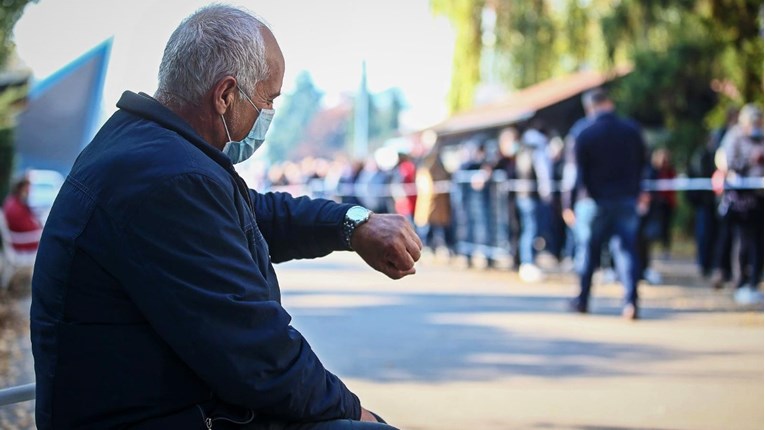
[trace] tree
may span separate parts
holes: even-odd
[[[762,104],[763,100],[763,5],[761,0],[708,0],[707,19],[710,30],[725,45],[719,57],[723,60],[726,74],[732,77],[744,100]]]
[[[372,151],[382,146],[386,140],[396,136],[400,133],[399,125],[400,127],[399,118],[401,113],[405,106],[404,98],[399,88],[391,88],[378,93],[370,94],[369,101],[369,119],[368,123],[369,131],[369,149]],[[354,112],[352,112],[349,121],[347,138],[352,139],[354,132],[354,128],[356,124],[354,120]],[[348,141],[347,144],[351,148],[352,142]]]
[[[296,88],[291,94],[285,95],[283,105],[277,110],[273,120],[274,124],[269,130],[268,141],[268,153],[271,161],[281,161],[287,159],[292,151],[301,140],[309,123],[320,109],[323,95],[315,86],[308,72],[304,71],[296,77]]]
[[[497,41],[496,46],[498,57],[507,59],[504,74],[514,88],[524,88],[553,76],[559,68],[558,55],[555,44],[559,30],[551,8],[546,0],[528,0],[524,1],[504,0],[495,0],[494,7],[497,15],[496,34]]]
[[[484,0],[431,0],[431,8],[435,14],[447,16],[455,27],[457,32],[455,44],[451,84],[448,99],[448,104],[450,111],[455,112],[469,108],[473,103],[474,94],[480,79],[481,35],[481,12],[484,5]]]
[[[27,4],[31,2],[35,2],[38,0],[3,0],[0,10],[0,66],[4,67],[10,54],[14,49],[15,46],[12,41],[12,31],[16,23],[21,16]]]
[[[13,168],[14,149],[13,144],[13,117],[17,108],[18,102],[26,97],[26,85],[4,84],[0,89],[0,198],[4,197],[8,192],[10,175]],[[12,31],[16,23],[21,16],[27,4],[37,0],[3,0],[0,10],[0,71],[5,71],[7,62],[15,47],[12,41]]]
[[[762,102],[762,52],[761,19],[762,5],[752,0],[622,0],[612,13],[602,18],[603,34],[608,46],[609,58],[613,63],[619,55],[629,59],[634,65],[634,72],[622,81],[617,91],[618,98],[626,112],[640,119],[661,117],[670,134],[668,142],[680,163],[687,159],[693,147],[706,139],[705,119],[720,117],[731,101],[741,104],[748,101]],[[731,100],[725,94],[717,95],[711,89],[711,83],[715,80],[731,82],[742,96]]]
[[[501,80],[511,88],[525,87],[551,77],[583,68],[593,68],[606,71],[623,64],[633,65],[633,72],[616,88],[615,97],[625,113],[652,124],[663,123],[671,133],[669,141],[681,154],[704,137],[704,124],[724,110],[730,103],[763,102],[763,67],[762,4],[760,0],[486,0],[459,1],[430,0],[433,12],[448,15],[457,29],[457,50],[450,102],[451,109],[469,107],[480,73],[471,68],[479,66],[480,51],[491,47],[482,45],[477,38],[481,15],[477,12],[483,7],[494,8],[496,16],[495,58],[504,59],[504,67],[499,72]],[[715,80],[735,88],[740,95],[715,95],[709,88]]]
[[[370,105],[370,142],[380,144],[384,141],[399,134],[399,117],[404,106],[403,97],[399,88],[392,88],[372,96]]]

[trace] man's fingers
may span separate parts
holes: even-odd
[[[414,267],[415,260],[412,255],[408,252],[406,245],[399,243],[393,247],[393,249],[387,259],[392,266],[397,269],[403,271],[407,271]]]
[[[408,275],[416,274],[416,270],[413,266],[410,270],[400,270],[391,264],[387,264],[381,271],[386,275],[392,279],[397,280],[402,278]]]
[[[421,248],[411,239],[407,239],[405,242],[406,249],[408,253],[412,258],[415,262],[419,260],[421,256]]]
[[[409,236],[414,242],[418,249],[420,250],[423,248],[423,244],[419,235],[415,232],[413,228],[408,228],[407,230],[409,234]]]

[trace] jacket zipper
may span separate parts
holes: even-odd
[[[220,420],[227,421],[234,424],[238,424],[242,425],[251,423],[255,418],[255,414],[251,409],[250,412],[249,418],[242,420],[236,420],[226,417],[217,417],[212,419],[208,418],[210,422],[208,429],[212,429],[212,422]]]
[[[214,421],[221,420],[227,421],[236,424],[248,424],[253,421],[255,417],[255,413],[250,409],[250,417],[243,421],[240,421],[224,417],[211,418],[206,416],[203,409],[200,405],[196,405],[200,411],[202,417],[207,430],[212,430],[213,428],[212,426]]]

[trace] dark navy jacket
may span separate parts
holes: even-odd
[[[635,198],[639,195],[645,159],[645,148],[639,127],[633,122],[618,117],[612,113],[604,113],[599,116],[576,137],[575,150],[578,178],[587,192],[596,202],[613,201]]]
[[[277,193],[259,194],[246,188],[227,157],[204,141],[187,123],[147,95],[126,92],[118,103],[118,110],[80,155],[59,194],[45,226],[33,276],[31,318],[31,333],[37,385],[36,421],[39,429],[99,428],[184,429],[205,428],[204,420],[214,418],[214,428],[231,428],[231,421],[249,422],[254,415],[299,421],[360,417],[359,399],[335,376],[326,371],[302,335],[290,326],[290,317],[280,304],[280,289],[271,262],[317,257],[345,248],[342,238],[342,219],[349,206]]]

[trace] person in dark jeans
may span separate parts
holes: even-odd
[[[726,216],[730,219],[734,233],[740,241],[739,275],[734,296],[734,300],[739,304],[746,305],[759,304],[763,302],[763,295],[758,288],[763,270],[763,193],[761,189],[726,189],[723,195],[721,205]],[[735,185],[736,181],[752,178],[762,178],[765,171],[763,160],[765,149],[763,142],[763,115],[760,108],[749,103],[741,109],[738,124],[726,133],[721,146],[718,168],[724,175],[726,180]]]
[[[697,266],[702,276],[707,277],[711,275],[714,267],[715,240],[718,230],[717,206],[714,192],[706,190],[692,190],[685,193],[685,197],[694,209],[694,233],[696,248]],[[711,133],[708,141],[697,148],[693,153],[687,167],[688,176],[692,178],[711,178],[716,169],[714,161],[715,143],[714,138]]]
[[[591,90],[588,95],[595,114],[594,123],[579,134],[575,142],[576,162],[582,185],[595,203],[595,214],[591,222],[591,236],[586,251],[580,282],[580,293],[571,303],[573,311],[588,313],[593,271],[599,264],[599,255],[603,244],[614,235],[618,240],[613,250],[616,266],[625,287],[624,307],[621,314],[628,319],[638,319],[638,259],[636,249],[636,242],[638,227],[637,202],[645,158],[644,144],[639,127],[633,122],[620,118],[613,113],[614,106],[604,89]]]

